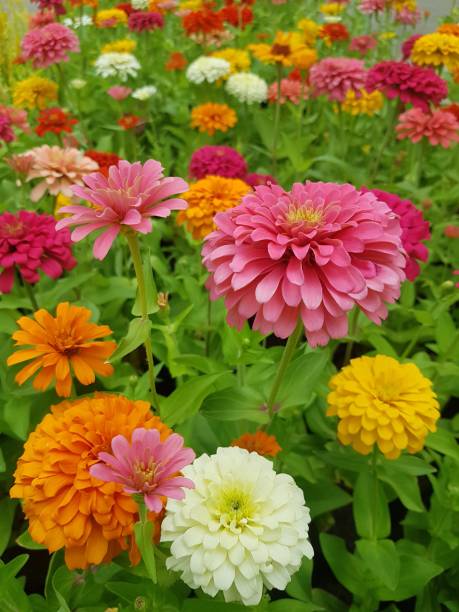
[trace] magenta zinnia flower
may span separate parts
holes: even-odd
[[[428,113],[430,103],[437,105],[448,95],[448,84],[430,68],[421,67],[401,61],[388,61],[378,62],[368,71],[366,86],[367,91],[371,92],[377,90],[381,91],[387,98],[392,99],[397,97],[406,104],[410,103]]]
[[[15,140],[15,136],[14,132],[12,128],[12,123],[10,117],[6,113],[0,112],[0,141],[3,141],[7,143],[11,142]]]
[[[401,239],[403,247],[407,254],[405,273],[408,280],[414,281],[420,272],[420,267],[417,260],[423,261],[427,261],[429,253],[427,247],[421,242],[430,238],[429,222],[425,220],[421,211],[408,199],[402,199],[398,196],[394,194],[380,190],[375,189],[369,190],[362,188],[363,193],[371,192],[380,200],[386,203],[399,218],[402,231]]]
[[[190,176],[196,179],[202,179],[209,175],[219,176],[229,178],[243,178],[247,172],[247,165],[243,156],[237,151],[231,147],[220,145],[207,145],[198,149],[193,153],[190,161],[189,170]]]
[[[246,183],[252,187],[264,185],[269,185],[270,183],[274,184],[278,184],[278,181],[272,176],[268,174],[254,173],[248,173],[243,179]]]
[[[57,279],[62,275],[64,270],[70,270],[77,264],[72,255],[70,234],[68,230],[57,231],[56,226],[56,221],[53,216],[26,211],[20,211],[16,214],[7,212],[0,215],[0,265],[3,269],[0,275],[0,292],[9,293],[14,285],[15,270],[17,270],[24,281],[31,284],[38,283],[40,270],[53,279]]]
[[[46,10],[50,10],[54,11],[56,15],[62,15],[66,13],[66,9],[63,5],[63,0],[32,0],[33,3],[38,5],[39,9],[43,11]]]
[[[79,52],[79,39],[69,28],[59,23],[51,23],[41,28],[35,28],[26,33],[21,43],[22,55],[25,61],[31,60],[34,68],[45,68],[51,65],[56,64],[69,59],[68,52]]]
[[[228,313],[227,323],[240,329],[246,320],[254,316],[253,328],[264,334],[273,333],[282,339],[291,335],[300,316],[303,321],[308,341],[312,346],[324,345],[331,339],[346,336],[348,328],[347,314],[355,305],[378,325],[387,315],[386,302],[393,303],[399,296],[401,283],[404,279],[405,258],[402,251],[400,222],[388,206],[371,193],[362,194],[349,184],[307,182],[294,184],[290,193],[276,185],[256,187],[255,192],[245,196],[239,206],[215,216],[216,230],[207,237],[202,252],[204,264],[211,273],[207,284],[213,300],[223,296]]]
[[[128,20],[128,27],[130,31],[137,32],[150,31],[164,26],[164,18],[160,13],[149,11],[137,11],[130,14]]]
[[[72,240],[79,241],[95,230],[104,230],[95,241],[93,252],[95,257],[101,260],[105,258],[115,239],[123,227],[127,229],[145,234],[152,231],[151,217],[168,217],[172,210],[186,209],[187,204],[183,199],[171,198],[172,195],[185,192],[189,186],[183,179],[176,177],[164,177],[162,164],[155,160],[148,160],[144,165],[139,162],[131,163],[123,160],[109,168],[107,177],[97,171],[84,177],[85,187],[77,186],[73,188],[74,195],[90,202],[92,207],[74,205],[62,207],[59,212],[72,215],[57,222],[59,228],[71,225],[77,226],[72,233]]]
[[[419,142],[425,136],[433,146],[440,145],[445,148],[449,148],[454,143],[459,141],[459,123],[453,114],[440,109],[431,112],[425,113],[419,108],[414,108],[407,111],[399,116],[399,122],[396,128],[398,135],[398,139],[408,139],[415,143]]]
[[[423,36],[421,35],[423,34],[413,34],[404,41],[401,48],[403,60],[407,60],[410,58],[412,50],[416,41]]]
[[[122,484],[126,493],[135,494],[143,494],[146,506],[150,511],[158,513],[163,509],[163,497],[180,500],[184,498],[183,488],[194,488],[194,484],[190,479],[177,475],[179,471],[194,460],[195,454],[192,449],[183,448],[183,437],[177,434],[170,435],[165,441],[161,442],[159,430],[138,428],[133,431],[131,444],[123,435],[116,435],[111,442],[112,454],[105,452],[100,452],[97,458],[102,462],[90,466],[91,476],[107,482],[114,482]]]
[[[315,95],[326,95],[330,101],[343,101],[348,90],[354,90],[359,97],[360,90],[365,87],[366,75],[366,71],[362,60],[343,57],[328,57],[318,62],[311,67],[309,75],[310,84]]]

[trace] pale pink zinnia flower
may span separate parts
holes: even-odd
[[[304,100],[308,99],[308,94],[309,88],[297,80],[285,78],[280,81],[280,90],[279,103],[284,104],[287,102],[291,102],[297,106],[300,102],[302,98]],[[268,100],[272,103],[277,102],[278,96],[278,86],[276,81],[269,86],[268,95]]]
[[[62,207],[59,212],[72,215],[58,222],[58,228],[73,225],[77,226],[72,232],[72,240],[79,241],[95,230],[104,230],[95,241],[93,252],[97,259],[104,259],[123,226],[127,229],[145,234],[152,231],[151,217],[168,217],[172,210],[187,209],[187,204],[183,199],[170,197],[187,191],[188,185],[183,179],[176,177],[163,177],[163,166],[157,160],[149,160],[143,165],[139,162],[131,163],[123,160],[109,168],[108,177],[98,172],[84,177],[86,187],[74,186],[73,194],[89,202],[94,206],[90,207],[78,205]]]
[[[253,327],[264,334],[272,333],[284,339],[291,335],[300,317],[304,324],[307,339],[311,346],[324,345],[331,339],[346,336],[348,329],[347,314],[355,305],[378,325],[388,314],[385,302],[392,303],[399,297],[401,283],[404,279],[405,258],[402,247],[400,222],[388,206],[371,193],[362,194],[349,184],[308,182],[294,184],[291,191],[287,192],[277,185],[255,187],[254,193],[246,195],[239,206],[215,216],[216,230],[207,237],[202,252],[204,264],[210,273],[207,285],[213,300],[223,296],[228,313],[227,322],[240,330],[245,321],[254,316]]]
[[[133,431],[131,443],[122,435],[115,436],[111,442],[112,454],[105,452],[99,452],[98,459],[102,462],[90,466],[91,476],[107,482],[114,482],[122,484],[126,493],[135,494],[143,494],[146,507],[149,511],[159,513],[163,507],[163,497],[181,500],[185,496],[183,488],[194,488],[194,484],[191,480],[180,475],[179,471],[194,460],[195,454],[192,449],[183,448],[183,437],[177,434],[170,435],[165,441],[161,442],[159,430],[138,428]]]
[[[315,96],[326,95],[330,101],[344,101],[347,91],[352,90],[356,92],[358,98],[360,95],[360,90],[365,87],[366,77],[366,71],[362,60],[355,59],[344,57],[328,57],[318,62],[311,67],[309,75],[310,85]]]
[[[128,97],[133,91],[131,88],[120,85],[116,85],[111,87],[107,90],[107,94],[117,101],[121,101]]]
[[[427,138],[432,146],[440,145],[445,148],[449,148],[454,143],[459,141],[459,122],[453,114],[442,110],[436,110],[425,112],[419,108],[412,108],[399,116],[399,121],[396,130],[398,135],[398,139],[408,139],[415,143],[419,142],[423,137]]]
[[[79,52],[79,39],[72,30],[59,23],[51,23],[43,27],[33,29],[26,33],[21,43],[22,56],[24,60],[31,60],[34,68],[45,68],[51,65],[69,60],[68,52]]]
[[[43,145],[27,151],[27,155],[33,155],[34,162],[27,176],[27,181],[39,178],[43,180],[31,190],[30,198],[34,202],[38,201],[47,191],[52,195],[56,196],[60,193],[69,197],[73,195],[71,187],[75,185],[82,185],[83,176],[98,169],[98,164],[75,148],[62,148],[58,146]]]
[[[364,14],[369,15],[381,12],[385,10],[386,0],[361,0],[357,8]]]

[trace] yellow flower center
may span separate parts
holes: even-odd
[[[322,221],[323,217],[323,210],[318,210],[310,206],[304,206],[296,207],[291,205],[286,215],[286,221],[292,224],[301,223],[305,223],[308,225],[314,225],[318,224]]]
[[[153,490],[156,486],[155,482],[155,478],[158,466],[151,458],[147,463],[140,461],[134,463],[133,467],[135,486],[140,490]]]
[[[233,486],[222,490],[215,509],[220,516],[220,521],[223,525],[235,528],[240,528],[246,525],[248,521],[252,516],[255,511],[255,505],[253,501],[252,496],[249,492],[237,486]]]

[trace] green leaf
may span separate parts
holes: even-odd
[[[365,581],[361,566],[355,557],[347,551],[344,540],[336,536],[325,533],[321,533],[319,537],[322,550],[326,559],[336,578],[353,594],[363,594],[367,591],[368,587]]]
[[[26,439],[29,429],[31,407],[32,399],[26,398],[21,398],[20,402],[18,399],[13,397],[4,404],[3,409],[3,419],[9,429],[18,439],[22,441]]]
[[[75,581],[75,574],[68,570],[67,566],[60,566],[55,572],[52,577],[52,585],[55,596],[60,606],[58,612],[72,612],[67,602],[70,600],[70,594]]]
[[[390,516],[387,501],[383,490],[375,474],[372,473],[367,465],[367,469],[361,472],[357,480],[354,491],[353,504],[353,512],[357,533],[363,538],[373,539],[378,538],[386,538],[390,532]]]
[[[20,546],[26,549],[31,550],[46,550],[46,547],[34,541],[29,534],[28,529],[16,538],[16,543]]]
[[[448,312],[442,312],[439,316],[435,323],[435,339],[436,339],[440,355],[446,353],[454,341],[458,332],[454,320]]]
[[[159,306],[157,300],[157,290],[153,276],[153,272],[150,261],[150,250],[145,258],[143,266],[144,281],[147,306],[147,314],[153,314],[159,310]],[[141,316],[143,313],[140,304],[139,292],[137,292],[137,296],[131,312],[135,316]]]
[[[312,600],[316,603],[321,606],[328,612],[349,612],[349,608],[342,602],[334,596],[326,591],[319,589],[312,589]]]
[[[459,447],[455,435],[446,429],[441,427],[439,427],[436,432],[429,433],[426,439],[425,446],[439,452],[452,458],[459,463]]]
[[[238,421],[245,420],[262,424],[268,422],[268,414],[260,410],[263,400],[257,392],[248,387],[231,389],[224,389],[211,394],[204,401],[201,408],[202,414],[210,419],[218,421]]]
[[[386,600],[402,601],[419,594],[431,579],[443,572],[442,567],[425,558],[415,555],[400,554],[400,564],[401,568],[399,581],[395,589],[380,588],[377,592],[379,599]]]
[[[134,527],[135,537],[136,543],[141,553],[142,559],[147,570],[147,572],[153,583],[157,582],[156,566],[153,539],[154,522],[147,520],[144,522],[137,522]]]
[[[269,612],[312,612],[321,611],[325,609],[320,606],[311,602],[303,602],[297,601],[290,599],[282,599],[273,602],[268,605]]]
[[[313,518],[320,515],[351,503],[352,499],[350,495],[336,485],[327,481],[320,481],[316,483],[305,483],[302,487]]]
[[[304,556],[299,570],[292,576],[291,582],[287,586],[286,591],[290,597],[305,602],[311,602],[311,579],[313,567],[313,560]]]
[[[250,609],[241,604],[231,603],[226,603],[222,601],[200,599],[186,599],[183,604],[180,612],[246,612]]]
[[[417,478],[403,473],[394,469],[387,463],[378,470],[379,478],[391,486],[406,508],[416,512],[424,512],[425,510],[420,494]]]
[[[10,539],[15,509],[17,504],[16,500],[12,500],[7,497],[0,501],[0,556],[4,552],[8,545]]]
[[[419,476],[433,473],[437,470],[424,460],[419,457],[408,455],[401,455],[395,460],[386,460],[385,458],[381,458],[383,469],[387,468],[392,471],[399,472],[412,476]]]
[[[0,449],[0,473],[6,471],[6,465],[3,452],[1,448]]]
[[[150,333],[151,327],[151,323],[150,319],[136,318],[130,321],[127,335],[120,341],[117,348],[110,358],[111,363],[121,360],[126,355],[130,353],[144,343]]]
[[[307,404],[316,390],[317,383],[323,375],[326,366],[329,360],[329,356],[327,350],[322,350],[302,355],[291,362],[286,371],[277,397],[277,401],[283,409]]]
[[[400,559],[397,550],[393,541],[385,539],[381,540],[358,540],[356,544],[356,548],[358,552],[376,578],[381,580],[387,588],[394,589],[398,585],[400,570]]]
[[[17,556],[6,565],[0,560],[0,599],[2,612],[32,612],[30,602],[23,588],[24,578],[14,578],[27,561],[30,556],[25,554]]]

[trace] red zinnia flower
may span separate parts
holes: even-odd
[[[86,156],[94,160],[99,166],[98,171],[106,177],[108,177],[108,171],[111,165],[116,165],[122,159],[115,154],[110,152],[100,152],[96,150],[87,150],[85,153]]]
[[[453,115],[459,123],[459,104],[457,103],[451,103],[450,105],[443,107],[442,106],[439,110],[444,111],[442,112],[447,112]]]
[[[218,12],[222,17],[224,22],[228,23],[235,27],[240,27],[242,30],[247,25],[253,22],[253,12],[248,6],[231,4],[224,7]]]
[[[38,117],[38,124],[34,131],[40,136],[44,136],[48,132],[59,134],[63,132],[72,132],[73,126],[79,122],[57,106],[56,108],[42,109]]]
[[[321,29],[319,33],[320,38],[324,39],[328,44],[338,41],[344,41],[349,40],[350,34],[347,28],[343,24],[339,23],[332,23],[328,24],[325,24]]]
[[[120,118],[117,122],[122,128],[126,130],[136,128],[134,127],[138,126],[141,120],[140,116],[134,115],[124,115],[124,116]]]
[[[170,71],[183,70],[187,65],[187,60],[183,54],[179,52],[172,52],[169,57],[168,61],[165,65],[166,70]]]
[[[182,18],[182,24],[188,36],[195,34],[212,34],[216,32],[221,32],[224,28],[224,21],[223,16],[220,12],[215,13],[207,7],[199,11],[193,11]]]

